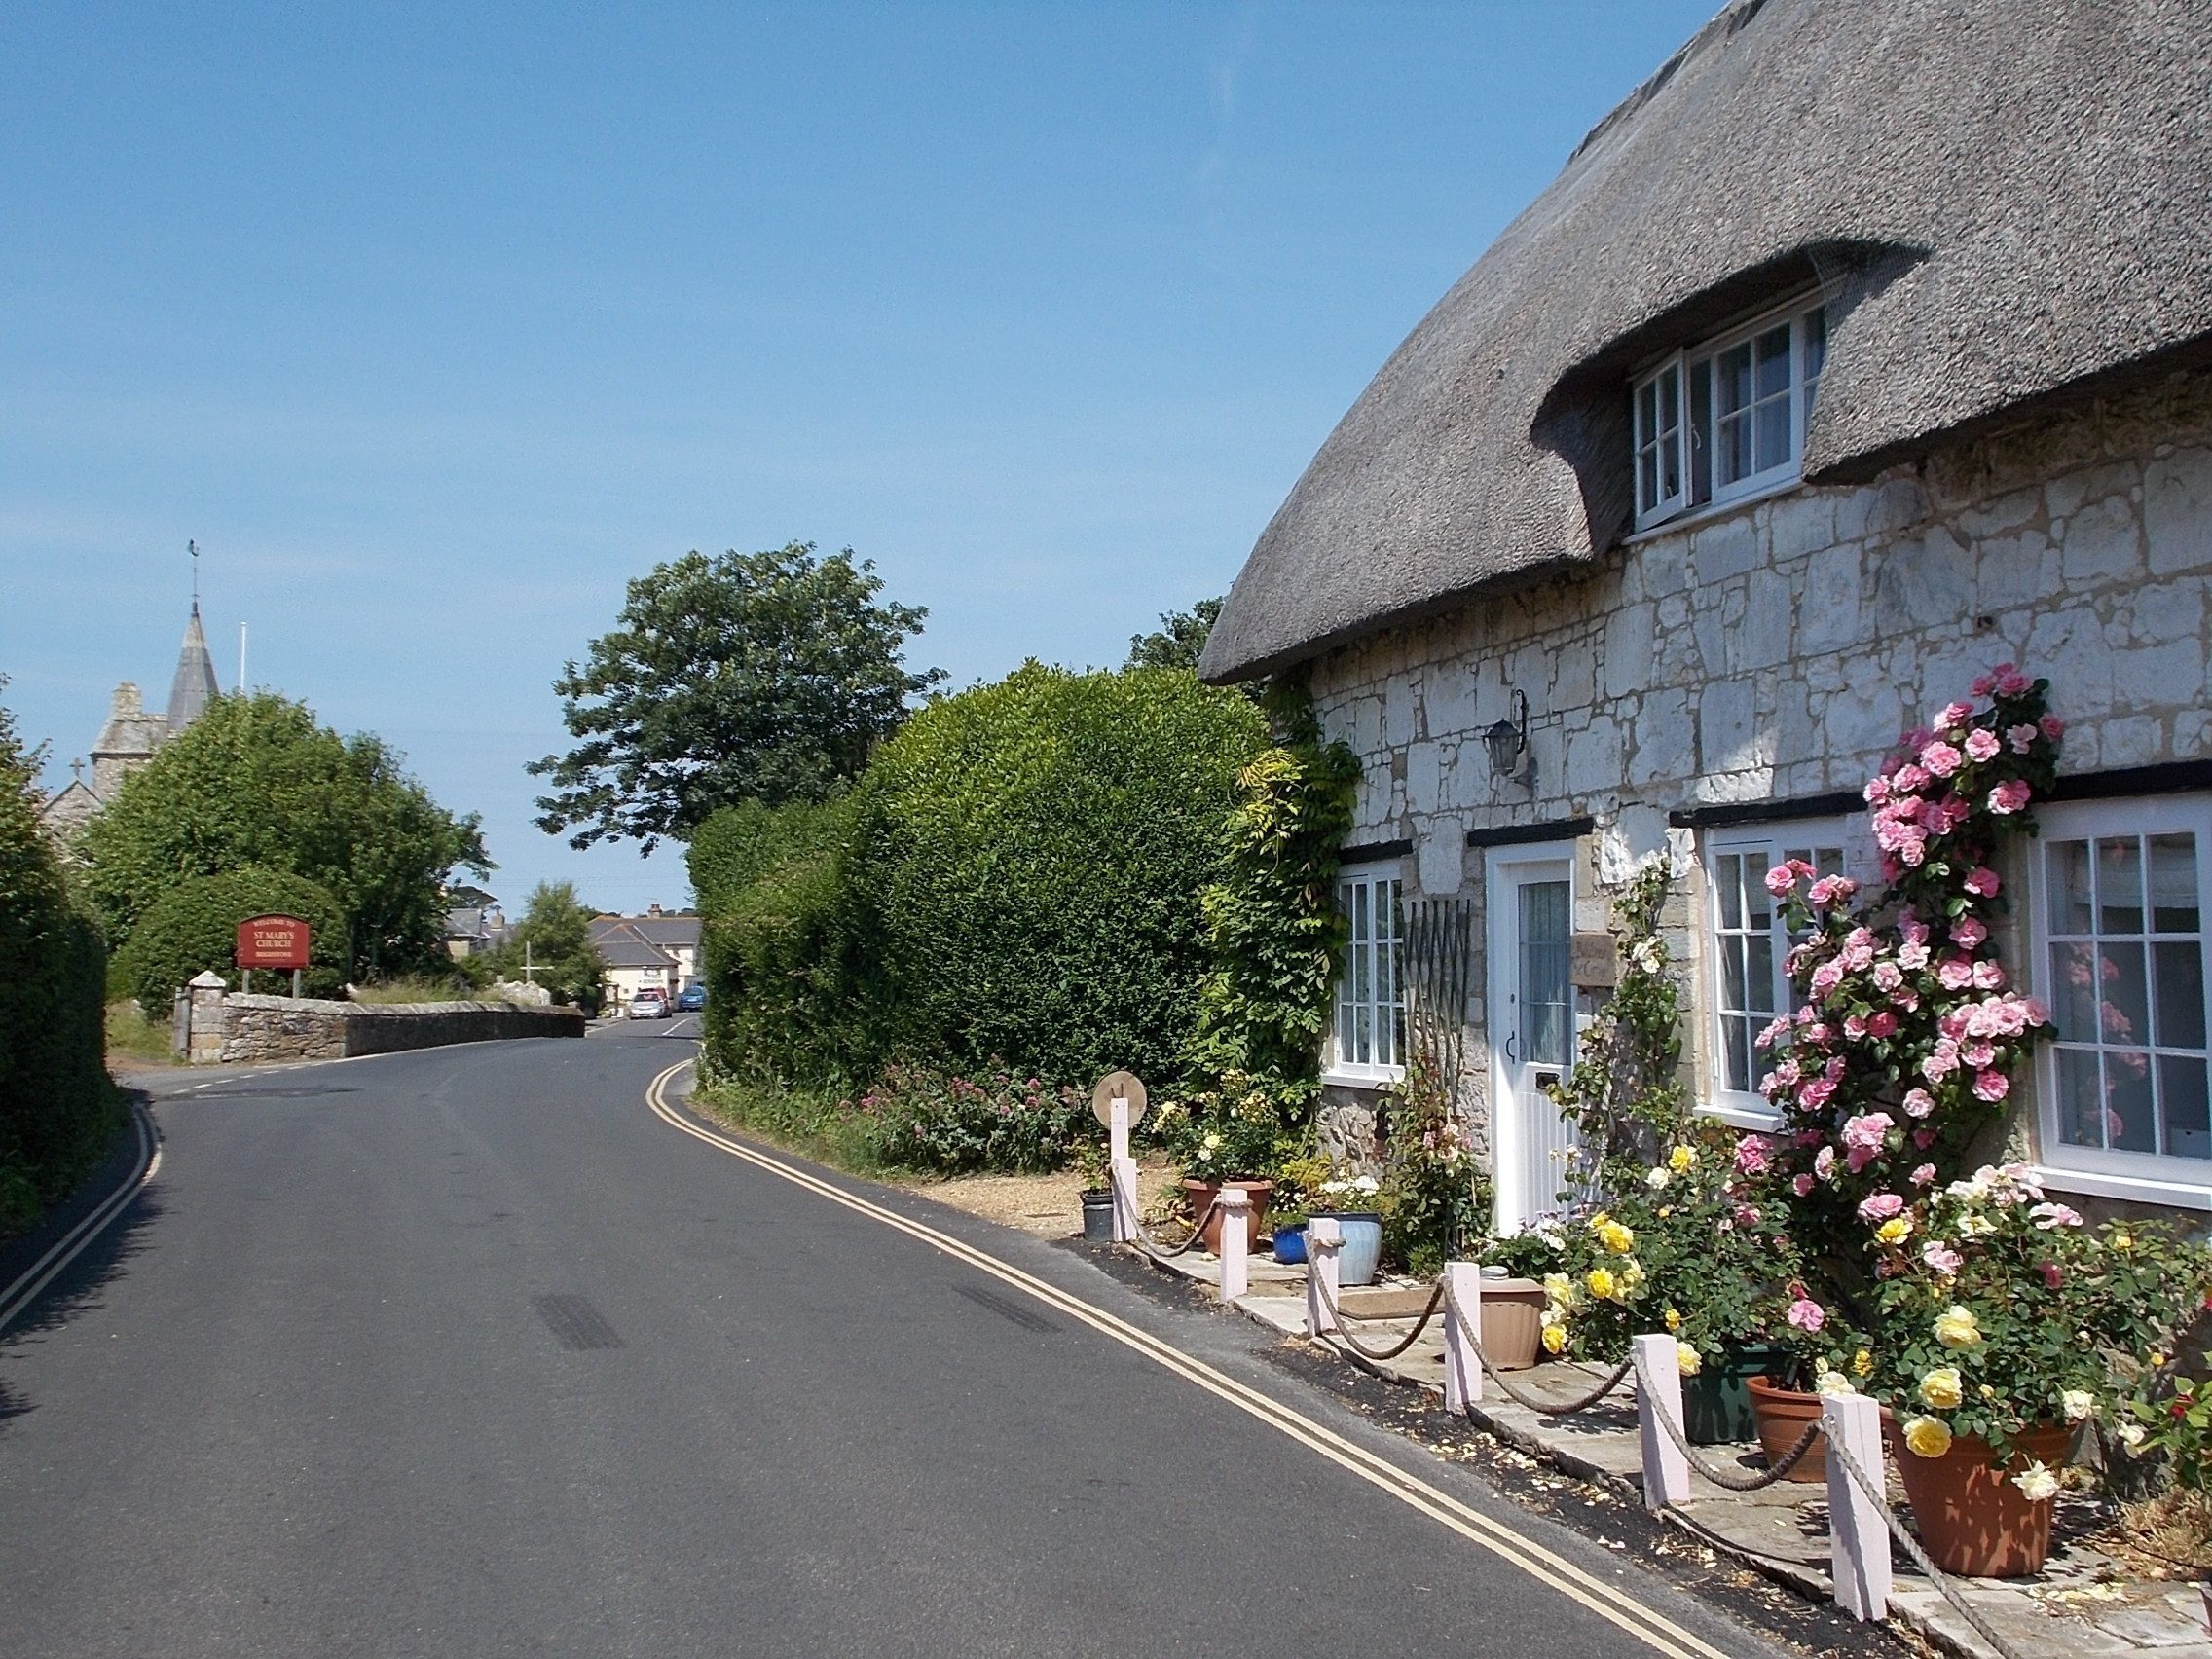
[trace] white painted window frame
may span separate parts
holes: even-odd
[[[1368,888],[1371,927],[1377,887],[1388,884],[1390,903],[1385,909],[1391,924],[1388,938],[1373,937],[1366,943],[1370,951],[1386,950],[1391,994],[1386,1002],[1374,994],[1380,978],[1371,975],[1368,996],[1358,996],[1357,956],[1363,941],[1349,936],[1352,915],[1346,910],[1347,939],[1333,986],[1323,1083],[1377,1089],[1402,1081],[1405,1073],[1402,1051],[1405,1034],[1402,921],[1404,860],[1395,858],[1348,864],[1339,869],[1334,886],[1341,906],[1350,888]],[[1365,1005],[1372,1030],[1386,1030],[1388,1043],[1370,1051],[1388,1050],[1390,1060],[1361,1060],[1346,1053],[1346,1015]]]
[[[1698,1110],[1740,1128],[1768,1131],[1779,1127],[1782,1115],[1753,1088],[1741,1091],[1725,1088],[1726,1021],[1751,1015],[1723,1007],[1723,938],[1722,916],[1718,863],[1725,856],[1759,852],[1770,865],[1831,848],[1839,854],[1841,873],[1864,879],[1865,868],[1863,821],[1833,816],[1762,822],[1703,831],[1700,853],[1706,890],[1698,994],[1708,1085]],[[1769,929],[1773,954],[1773,999],[1777,1013],[1795,1009],[1795,995],[1782,965],[1791,942],[1783,927],[1777,900]],[[1752,1083],[1765,1070],[1756,1051],[1751,1058]]]
[[[2146,934],[2144,938],[2197,939],[2212,970],[2212,929],[2204,925],[2212,907],[2212,795],[2195,793],[2050,804],[2038,809],[2039,836],[2030,847],[2028,984],[2033,993],[2055,1013],[2060,1006],[2053,975],[2047,849],[2059,842],[2086,838],[2188,832],[2195,835],[2200,929],[2194,936]],[[2212,1210],[2212,1159],[2074,1146],[2062,1139],[2059,1117],[2059,1042],[2040,1044],[2034,1068],[2040,1179],[2053,1189],[2201,1211]],[[2212,972],[2205,975],[2207,1037],[2212,1040]]]
[[[1812,317],[1823,314],[1823,373],[1825,365],[1825,300],[1818,294],[1803,294],[1742,322],[1727,331],[1649,365],[1631,386],[1631,495],[1635,503],[1634,530],[1641,533],[1681,517],[1721,509],[1794,487],[1800,480],[1805,439],[1820,374],[1807,374]],[[1786,460],[1722,486],[1714,472],[1718,453],[1718,361],[1723,354],[1786,323],[1789,326],[1790,433]],[[1642,457],[1664,434],[1651,429],[1644,416],[1644,393],[1671,379],[1676,388],[1678,424],[1675,429],[1680,456],[1679,488],[1674,493],[1647,503],[1642,496]],[[1702,364],[1708,371],[1709,403],[1703,427],[1694,426],[1690,392],[1693,371]],[[1698,501],[1696,480],[1699,469],[1705,473],[1706,498]]]

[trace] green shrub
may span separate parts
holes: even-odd
[[[66,1195],[109,1148],[124,1118],[121,1098],[107,1079],[104,1064],[105,950],[97,928],[75,904],[38,819],[34,761],[17,740],[12,719],[0,709],[0,1236],[22,1230],[43,1206]]]
[[[883,1165],[949,1175],[984,1170],[1049,1174],[1071,1162],[1080,1139],[1097,1137],[1098,1126],[1087,1095],[1070,1087],[1051,1088],[1040,1079],[993,1065],[977,1078],[950,1075],[896,1064],[853,1107],[868,1124],[875,1157]]]
[[[918,713],[877,756],[859,786],[850,870],[879,947],[882,1040],[903,1056],[953,1071],[974,1071],[999,1056],[1025,1075],[1080,1084],[1120,1066],[1166,1082],[1195,1029],[1198,990],[1210,963],[1199,893],[1225,872],[1228,816],[1238,801],[1237,771],[1267,746],[1264,719],[1246,697],[1202,685],[1185,669],[1073,674],[1030,663],[1003,682],[940,700]]]
[[[344,911],[334,896],[314,882],[284,872],[249,866],[228,873],[192,878],[164,892],[145,913],[121,952],[122,976],[129,994],[155,1018],[170,1007],[175,991],[203,971],[215,971],[234,988],[240,982],[234,964],[237,926],[249,917],[270,913],[295,915],[310,923],[311,962],[303,986],[309,996],[342,996],[348,953]],[[263,989],[276,991],[280,977],[265,970],[260,978]]]

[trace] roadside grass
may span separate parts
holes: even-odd
[[[788,1151],[863,1176],[880,1177],[895,1175],[882,1159],[875,1138],[875,1124],[834,1095],[808,1090],[748,1084],[727,1078],[700,1083],[689,1102],[710,1119],[764,1139]]]
[[[350,999],[356,1003],[386,1006],[461,1001],[501,1000],[489,990],[479,991],[457,979],[413,976],[350,988]]]
[[[167,1022],[148,1019],[135,999],[123,999],[107,1004],[105,1015],[105,1052],[110,1059],[125,1059],[140,1065],[171,1065],[179,1063],[171,1051],[171,1033]]]

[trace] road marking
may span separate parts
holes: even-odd
[[[971,1265],[1120,1343],[1316,1453],[1597,1613],[1652,1648],[1679,1659],[1728,1659],[1723,1652],[1565,1559],[1313,1419],[1079,1298],[956,1238],[836,1187],[768,1153],[694,1123],[668,1103],[667,1085],[694,1061],[684,1060],[662,1071],[647,1088],[645,1102],[657,1117],[680,1131]]]
[[[133,1099],[130,1104],[137,1150],[135,1170],[0,1295],[0,1331],[35,1301],[39,1293],[61,1272],[122,1212],[158,1171],[161,1159],[161,1144],[143,1108]]]

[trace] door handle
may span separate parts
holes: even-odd
[[[1505,1046],[1505,1052],[1509,1065],[1518,1065],[1517,1047],[1517,1031],[1509,1031]]]

